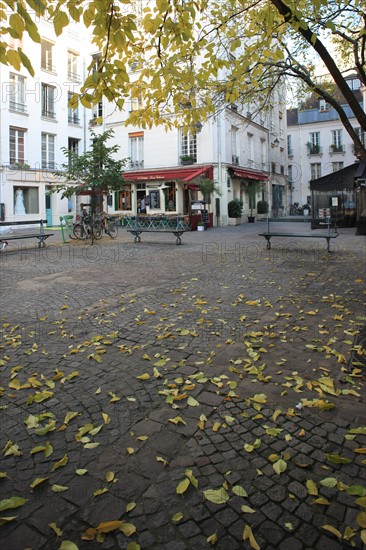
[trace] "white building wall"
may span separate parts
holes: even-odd
[[[75,24],[71,26],[64,36],[56,39],[51,25],[44,21],[39,21],[41,37],[53,43],[53,71],[44,70],[41,66],[41,44],[36,44],[24,35],[22,47],[32,61],[36,77],[32,78],[24,67],[17,71],[10,67],[2,65],[0,75],[1,96],[0,113],[0,202],[5,204],[6,221],[16,221],[46,219],[46,191],[61,181],[53,172],[66,160],[62,147],[68,148],[68,139],[72,138],[78,141],[80,154],[85,150],[86,136],[84,121],[84,108],[79,106],[79,120],[75,125],[68,122],[68,92],[78,92],[84,75],[83,62],[83,40],[80,27],[76,33]],[[10,164],[10,148],[9,131],[10,127],[24,129],[24,164],[22,168]],[[59,195],[52,195],[48,203],[49,209],[47,218],[50,224],[60,224],[59,216],[75,211],[75,201],[61,200]],[[20,75],[25,78],[24,97],[24,112],[17,111],[11,103],[12,91],[14,87],[10,82],[10,74]],[[54,167],[46,169],[42,166],[42,132],[54,136],[55,150]],[[42,83],[54,86],[54,118],[42,116]],[[24,197],[32,192],[32,207],[24,214],[16,214],[14,207],[16,189],[22,189]],[[78,83],[70,79],[68,73],[68,49],[80,53],[78,71],[80,78]],[[38,193],[38,208],[35,207],[35,197]]]
[[[296,202],[302,205],[306,204],[310,196],[311,164],[320,164],[320,173],[318,177],[321,177],[331,173],[336,170],[352,164],[357,160],[353,152],[354,151],[353,142],[344,128],[340,120],[333,120],[331,121],[318,121],[310,123],[293,125],[289,125],[287,129],[288,136],[291,136],[291,145],[292,151],[289,151],[288,165],[292,171],[292,203]],[[310,140],[310,134],[313,132],[320,132],[320,150],[319,154],[310,154],[307,144]],[[339,152],[334,152],[331,147],[332,143],[332,131],[341,129],[343,150]],[[355,117],[349,119],[354,128],[360,127]]]

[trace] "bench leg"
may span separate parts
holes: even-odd
[[[328,237],[326,237],[327,243],[327,252],[330,252],[330,238]]]
[[[180,232],[174,232],[174,234],[176,237],[176,245],[180,245],[182,244],[181,237],[182,233]]]
[[[140,232],[136,231],[138,232],[133,232],[131,233],[135,236],[134,238],[134,242],[137,243],[141,242],[141,238],[140,236],[141,232]]]
[[[8,246],[8,242],[6,241],[0,241],[0,252],[4,251],[7,246]]]
[[[266,234],[265,238],[267,242],[267,246],[266,244],[267,249],[271,249],[271,241],[270,243],[271,236],[267,236]]]

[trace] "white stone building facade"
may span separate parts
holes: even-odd
[[[352,164],[357,160],[354,154],[354,145],[349,135],[344,128],[335,110],[323,100],[319,99],[311,108],[303,109],[291,109],[287,111],[287,147],[288,163],[287,168],[291,202],[303,205],[310,204],[310,181],[334,172]],[[356,76],[347,78],[348,84],[365,110],[366,103],[366,90],[362,89],[360,80]],[[365,144],[365,137],[357,121],[348,105],[344,105],[347,117]]]

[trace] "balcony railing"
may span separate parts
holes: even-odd
[[[323,153],[323,148],[319,145],[314,144],[310,144],[308,143],[307,145],[308,155],[322,155]]]
[[[50,63],[42,63],[41,65],[41,69],[52,73],[56,74],[56,70],[55,66],[54,66]]]
[[[144,167],[144,161],[142,160],[140,161],[130,161],[128,167],[131,170],[136,170],[143,169]]]
[[[288,148],[287,153],[289,157],[292,157],[294,155],[294,151],[293,148]]]
[[[335,154],[339,153],[344,154],[345,152],[345,146],[342,144],[339,145],[333,144],[329,146],[329,153],[331,154]]]
[[[235,155],[232,155],[232,164],[235,165],[239,165],[239,157]]]
[[[27,112],[27,108],[26,104],[20,103],[10,100],[9,105],[10,110],[22,113],[26,113]]]
[[[78,82],[80,82],[80,77],[78,73],[69,70],[68,73],[68,78],[73,81]]]
[[[42,116],[47,118],[54,119],[56,118],[56,116],[55,112],[50,110],[42,109]]]
[[[72,114],[70,115],[68,115],[68,123],[78,125],[80,124],[80,119],[78,115]]]

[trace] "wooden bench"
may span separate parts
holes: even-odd
[[[186,229],[175,229],[161,228],[163,229],[157,228],[127,228],[128,233],[129,232],[136,237],[134,239],[135,244],[141,242],[141,236],[140,238],[141,233],[171,233],[175,235],[176,239],[176,245],[182,245],[181,237],[184,232],[189,231]]]
[[[337,232],[331,233],[329,231],[325,234],[315,233],[316,234],[300,233],[294,233],[278,232],[269,231],[258,234],[260,236],[264,236],[267,242],[267,249],[271,249],[271,237],[288,238],[323,238],[327,240],[327,251],[330,252],[330,240],[338,237],[339,235]]]
[[[141,233],[171,233],[175,235],[176,239],[176,245],[182,245],[181,237],[184,232],[190,231],[189,223],[186,222],[184,217],[178,215],[170,216],[163,215],[149,216],[143,215],[145,216],[134,216],[125,218],[126,225],[125,226],[127,231],[134,235],[134,242],[137,243],[141,242]]]
[[[8,246],[8,241],[13,240],[17,240],[35,238],[38,240],[38,247],[43,249],[46,245],[46,239],[55,234],[53,233],[44,233],[44,223],[47,223],[47,220],[36,220],[34,221],[27,221],[5,222],[0,222],[0,227],[3,226],[32,225],[40,225],[39,233],[21,233],[14,235],[2,235],[0,232],[0,253]]]
[[[270,249],[271,247],[271,237],[280,237],[292,239],[292,238],[299,239],[326,239],[327,243],[327,251],[330,252],[330,239],[336,239],[339,234],[337,229],[337,225],[331,226],[331,218],[328,213],[327,220],[329,220],[321,224],[327,226],[326,233],[287,233],[284,231],[271,231],[269,225],[269,217],[267,220],[267,230],[262,233],[259,233],[259,236],[265,238],[267,242],[267,248]]]

